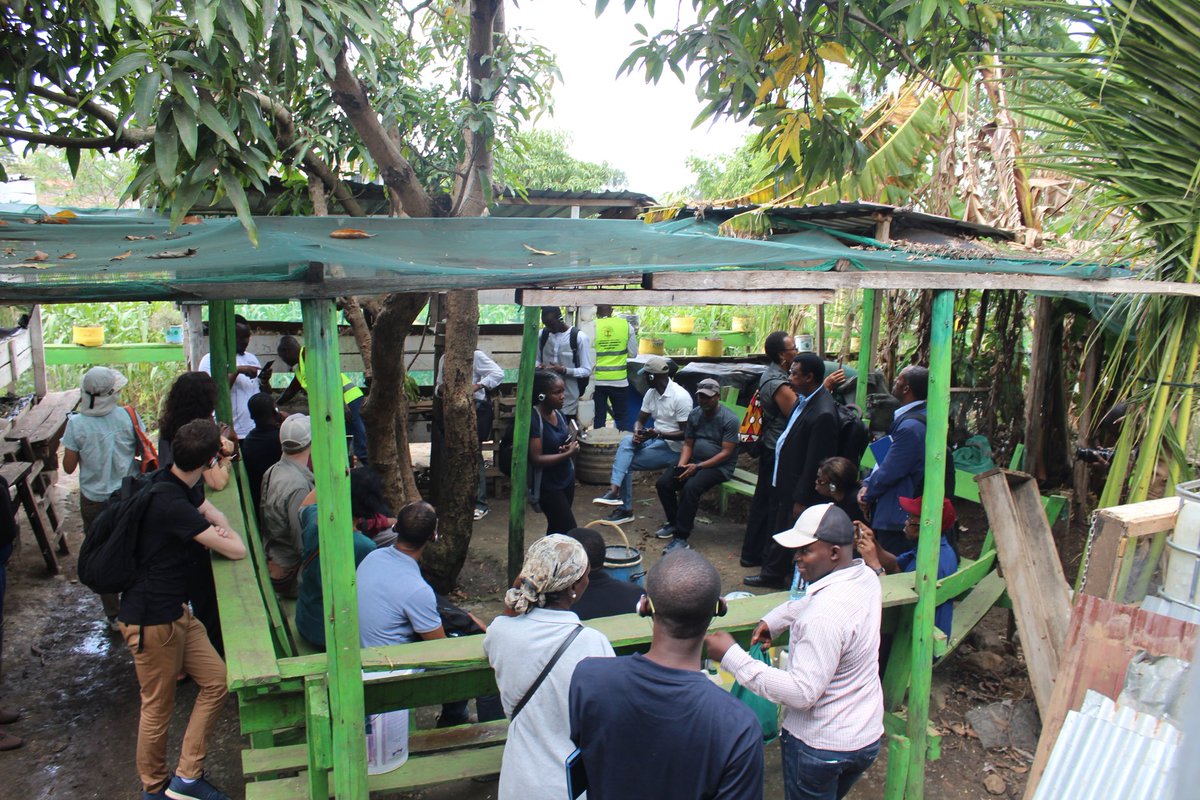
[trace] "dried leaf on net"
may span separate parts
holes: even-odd
[[[124,237],[125,240],[129,241],[152,240],[156,239],[156,236],[152,234],[142,236],[130,234]]]
[[[185,215],[180,224],[187,225],[195,225],[202,224],[203,218],[198,215]]]
[[[115,256],[110,259],[110,261],[120,261],[126,259],[132,255],[132,251],[130,250]]]
[[[370,234],[363,230],[351,228],[341,228],[333,231],[329,234],[330,238],[341,239],[360,239],[371,238],[375,234]]]
[[[552,251],[535,248],[527,244],[523,244],[523,247],[528,251],[534,254],[546,256],[556,255],[557,251]]]
[[[150,259],[172,259],[189,257],[196,254],[197,250],[193,248],[188,248],[177,250],[165,250],[146,257]]]
[[[69,252],[59,256],[58,258],[65,260],[75,259],[78,255],[74,252]]]
[[[49,260],[49,255],[43,251],[39,250],[36,250],[33,256],[28,260],[35,262],[41,262]]]

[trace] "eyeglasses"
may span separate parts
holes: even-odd
[[[905,528],[910,527],[910,526],[919,528],[920,524],[920,518],[916,516],[909,516],[905,522]]]

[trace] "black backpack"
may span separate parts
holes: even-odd
[[[945,455],[944,486],[944,498],[954,500],[956,487],[956,468],[948,438]],[[914,497],[922,497],[924,493],[924,469],[914,479]],[[921,412],[910,413],[901,418],[909,418],[917,420],[927,427],[927,418],[925,413]]]
[[[76,562],[79,581],[96,593],[121,593],[131,589],[145,573],[144,564],[138,560],[138,547],[142,519],[153,496],[180,489],[168,481],[154,481],[159,471],[125,477],[120,488],[112,495],[87,531]]]
[[[501,473],[508,477],[512,475],[513,442],[515,437],[516,418],[515,414],[510,420],[500,441],[497,453],[496,464]],[[531,427],[534,418],[537,418],[539,435],[540,437],[540,416],[535,409],[531,414]],[[532,474],[531,470],[526,474]]]
[[[837,455],[848,459],[857,469],[861,469],[861,461],[870,441],[870,433],[867,425],[863,422],[861,411],[856,405],[839,403],[835,402],[838,426]]]
[[[578,343],[579,330],[573,326],[569,330],[569,343],[573,357],[573,363],[576,368],[581,367],[581,361]],[[548,328],[543,328],[540,333],[537,354],[538,360],[541,360],[543,350],[550,334]],[[573,378],[577,382],[580,398],[585,394],[591,376]]]

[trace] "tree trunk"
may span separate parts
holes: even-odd
[[[388,501],[394,511],[420,497],[413,474],[407,432],[409,401],[405,386],[405,369],[403,358],[406,336],[413,322],[427,301],[427,295],[420,293],[397,293],[388,296],[376,321],[372,334],[381,347],[372,349],[372,390],[364,403],[363,416],[367,426],[370,463],[382,479]]]
[[[362,307],[356,297],[347,296],[338,299],[339,305],[347,322],[350,326],[363,361],[366,379],[369,383],[373,383],[372,344],[372,333],[365,318]]]
[[[1053,299],[1040,296],[1036,301],[1033,323],[1032,349],[1030,355],[1030,373],[1025,392],[1025,445],[1024,464],[1025,470],[1039,480],[1044,480],[1046,476],[1044,456],[1045,430],[1047,419],[1047,384],[1051,376],[1051,366],[1054,319]]]
[[[480,451],[476,430],[473,391],[473,355],[478,341],[478,327],[461,321],[478,319],[478,292],[469,290],[449,292],[446,296],[447,319],[460,322],[446,325],[445,344],[445,363],[441,396],[442,415],[446,423],[443,432],[443,446],[437,454],[443,459],[442,474],[453,477],[434,485],[435,503],[439,511],[439,538],[423,557],[425,572],[436,590],[447,593],[454,588],[469,548],[473,526],[473,501],[476,493]]]

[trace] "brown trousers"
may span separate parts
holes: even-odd
[[[104,501],[93,501],[80,494],[80,510],[83,529],[85,535],[93,522],[106,505]],[[119,594],[100,594],[105,616],[110,620],[114,619],[119,611]]]
[[[227,694],[225,665],[214,649],[203,626],[184,605],[182,617],[171,623],[145,626],[121,624],[121,632],[132,654],[140,687],[141,707],[136,756],[136,765],[145,791],[154,793],[163,789],[170,776],[166,761],[168,729],[174,710],[177,676],[185,671],[200,688],[186,728],[176,773],[183,778],[197,778],[202,775],[208,740],[214,729]],[[139,638],[144,635],[144,644],[139,654]]]

